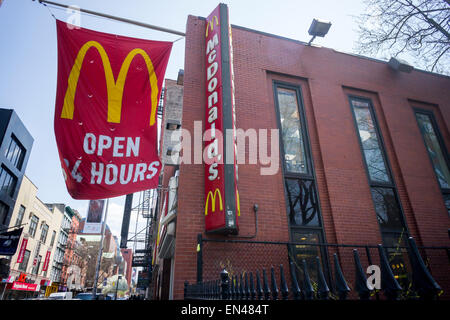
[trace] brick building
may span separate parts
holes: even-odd
[[[192,283],[198,280],[198,251],[202,252],[202,280],[215,280],[224,266],[231,274],[289,263],[288,256],[299,266],[304,258],[315,278],[314,259],[318,255],[329,279],[333,269],[332,254],[337,252],[346,278],[351,284],[354,278],[351,249],[311,245],[318,243],[364,245],[382,244],[393,247],[389,254],[391,265],[400,283],[408,283],[408,262],[402,250],[396,252],[395,247],[406,245],[405,238],[412,236],[419,247],[449,246],[450,175],[447,151],[450,147],[449,125],[450,121],[450,77],[417,70],[408,73],[395,70],[386,62],[316,46],[231,24],[233,53],[236,127],[248,133],[246,141],[252,140],[250,130],[255,130],[259,153],[256,164],[249,163],[254,151],[246,143],[244,164],[239,164],[237,186],[239,193],[238,235],[205,234],[205,163],[195,164],[195,134],[199,120],[203,123],[200,134],[204,132],[208,90],[206,56],[214,47],[207,48],[205,38],[206,18],[189,16],[187,21],[181,128],[193,135],[191,163],[165,164],[162,182],[166,189],[177,168],[179,173],[175,237],[172,253],[156,262],[154,273],[156,299],[182,299],[185,280]],[[433,276],[443,289],[445,297],[449,297],[450,283],[446,250],[422,249],[421,253],[428,264]],[[268,155],[277,153],[278,170],[273,174],[261,174],[261,170],[270,166],[260,160],[261,129],[266,129]],[[370,249],[372,262],[360,248],[364,265],[378,262],[376,249]],[[265,242],[249,244],[221,241],[238,239]],[[166,214],[167,200],[160,198],[160,216]],[[205,241],[199,247],[197,241],[199,233],[204,238],[222,242]],[[214,28],[223,23],[210,20]],[[296,242],[287,250],[285,242]],[[161,253],[160,242],[154,253]],[[168,128],[163,119],[163,131]]]

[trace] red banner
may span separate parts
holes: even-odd
[[[22,263],[23,261],[24,256],[27,245],[28,239],[23,237],[21,245],[17,259],[17,263]]]
[[[58,54],[58,80],[54,120],[56,140],[67,188],[73,199],[100,199],[114,197],[156,187],[161,166],[157,151],[157,109],[165,73],[172,46],[172,42],[153,41],[132,38],[103,33],[81,28],[70,28],[63,22],[57,20]]]
[[[235,126],[232,52],[230,28],[228,17],[228,9],[225,4],[221,4],[206,18],[206,28],[205,32],[206,48],[205,64],[206,68],[206,82],[205,90],[206,96],[205,133],[204,137],[205,143],[205,228],[207,232],[226,233],[238,234],[239,196],[237,190],[237,179],[236,157],[234,145]],[[233,133],[231,140],[227,133],[230,129]],[[227,148],[227,144],[234,148]]]
[[[49,249],[46,254],[46,256],[44,262],[42,271],[47,271],[50,259],[51,252]]]
[[[10,289],[14,290],[27,291],[37,291],[38,287],[38,285],[37,284],[33,284],[21,282],[18,282],[14,281],[11,285]]]

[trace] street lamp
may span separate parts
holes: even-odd
[[[310,41],[309,40],[308,45],[310,45],[315,38],[315,37],[319,36],[320,37],[324,37],[328,32],[331,26],[331,22],[318,19],[314,18],[312,22],[308,31],[309,35],[313,36],[312,37]]]

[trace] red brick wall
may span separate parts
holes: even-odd
[[[350,93],[370,98],[374,107],[408,227],[418,245],[450,246],[447,230],[450,226],[447,212],[411,106],[419,106],[433,110],[448,148],[450,151],[450,137],[447,129],[450,121],[450,78],[417,71],[408,74],[394,71],[385,63],[337,52],[331,49],[307,46],[299,42],[234,27],[233,36],[237,127],[244,129],[277,128],[272,81],[279,80],[301,86],[326,238],[329,243],[358,244],[376,244],[382,242],[361,153],[347,96]],[[252,235],[255,230],[255,220],[252,208],[255,203],[259,204],[257,240],[289,241],[289,232],[281,168],[275,176],[260,176],[260,165],[239,165],[239,180],[238,185],[241,202],[240,235]],[[204,166],[191,164],[180,167],[175,260],[174,299],[183,299],[183,281],[195,282],[196,278],[196,239],[198,233],[204,233]],[[205,111],[204,20],[189,15],[186,31],[183,119],[182,127],[193,133],[194,121],[203,121]],[[352,256],[346,253],[342,259],[344,272],[352,272],[353,266]],[[242,252],[240,259],[252,260],[252,251]],[[428,104],[414,103],[410,101],[422,101]]]

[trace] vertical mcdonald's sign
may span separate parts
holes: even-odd
[[[153,41],[113,35],[80,28],[69,28],[67,24],[57,20],[58,56],[58,77],[54,121],[55,136],[66,185],[71,196],[76,199],[88,199],[92,200],[114,197],[156,187],[161,166],[157,151],[157,110],[165,73],[172,46],[172,42]]]
[[[231,29],[228,16],[228,7],[224,4],[219,4],[207,18],[205,26],[205,56],[206,84],[205,88],[206,98],[206,111],[204,140],[205,144],[204,156],[205,162],[205,207],[204,211],[206,232],[210,232],[226,234],[238,234],[239,199],[237,188],[237,172],[235,140],[235,117],[232,51]]]

